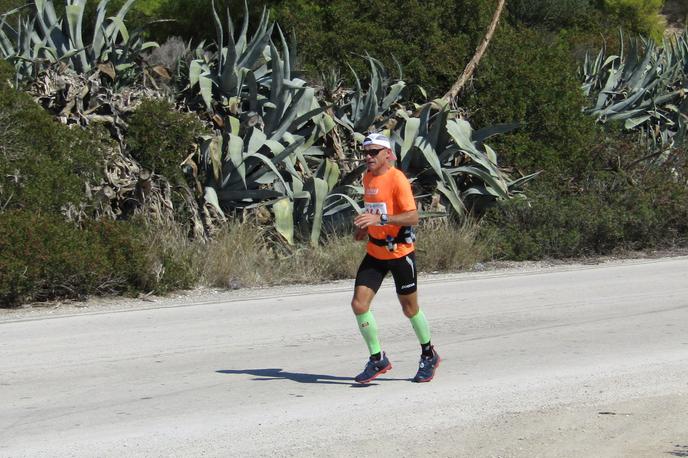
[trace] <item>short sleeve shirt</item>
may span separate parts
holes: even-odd
[[[416,210],[416,205],[408,178],[399,170],[393,167],[381,175],[376,176],[368,171],[363,178],[365,211],[374,214],[386,214],[390,216],[410,211]],[[379,246],[369,242],[367,246],[367,253],[378,259],[392,259],[401,258],[414,251],[413,243],[399,243],[396,250],[391,252],[384,246]],[[368,226],[368,233],[371,237],[384,240],[389,235],[396,238],[401,226],[389,225],[377,226]]]

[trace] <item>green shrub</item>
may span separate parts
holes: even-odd
[[[591,17],[594,13],[594,9],[592,3],[593,0],[514,0],[507,2],[509,16],[513,19],[519,21],[531,26],[542,25],[552,29],[583,26],[589,25]]]
[[[612,128],[590,152],[590,167],[575,174],[547,174],[532,183],[526,191],[528,198],[503,202],[489,211],[483,220],[481,236],[493,250],[493,257],[517,260],[604,255],[623,250],[640,250],[684,246],[688,244],[688,159],[685,150],[677,149],[662,157],[661,162],[654,160],[635,134],[617,133]]]
[[[13,85],[15,72],[14,69],[10,63],[0,58],[0,90],[4,91],[9,88],[12,83]]]
[[[172,235],[161,228],[151,228],[136,222],[114,221],[92,221],[79,228],[59,216],[24,210],[14,210],[3,213],[0,219],[0,306],[13,306],[24,302],[63,298],[77,299],[88,295],[117,293],[154,292],[161,293],[171,290],[191,287],[198,282],[200,257],[195,246],[180,234]]]
[[[0,0],[0,15],[16,8],[24,5],[29,2],[25,0]]]
[[[132,254],[144,246],[135,247],[137,239],[125,233],[132,229],[125,224],[107,223],[94,224],[81,231],[57,215],[48,215],[26,210],[13,210],[3,214],[0,220],[0,304],[7,306],[26,301],[65,297],[75,298],[94,293],[125,291],[141,270],[137,258]]]
[[[578,173],[590,167],[591,150],[597,141],[597,132],[593,119],[580,113],[585,101],[576,74],[576,63],[572,57],[568,45],[556,35],[527,29],[514,29],[505,24],[498,31],[476,72],[474,81],[459,101],[459,105],[467,107],[472,125],[490,125],[502,122],[518,122],[523,125],[516,132],[491,139],[491,146],[500,152],[500,164],[514,166],[527,173],[543,170],[550,174],[559,173]]]
[[[160,100],[147,100],[142,103],[128,121],[129,125],[126,141],[132,156],[144,166],[157,174],[162,175],[172,180],[181,176],[180,164],[189,153],[196,138],[201,134],[203,127],[196,115],[174,111],[173,105],[166,101]]]
[[[491,19],[496,2],[489,0],[434,0],[422,2],[414,1],[401,2],[390,0],[335,0],[328,2],[301,0],[297,2],[276,2],[272,9],[276,19],[284,30],[296,33],[298,51],[302,68],[310,77],[337,68],[343,77],[351,81],[347,62],[364,78],[368,73],[367,63],[359,57],[366,52],[381,60],[392,75],[397,74],[392,55],[402,64],[406,83],[423,85],[430,97],[440,96],[448,90],[468,62],[483,36]]]
[[[656,42],[661,42],[666,25],[664,18],[660,15],[665,0],[602,0],[603,10],[610,15],[612,19],[619,23],[628,31],[633,32],[640,33],[653,38]]]
[[[483,236],[489,238],[494,250],[494,257],[517,260],[551,258],[566,258],[609,254],[619,250],[636,250],[685,246],[688,240],[688,188],[685,183],[674,181],[666,170],[654,170],[646,174],[642,182],[631,183],[622,173],[600,172],[590,175],[587,180],[576,184],[574,190],[565,190],[551,183],[541,183],[529,192],[529,199],[506,202],[491,210],[483,221],[484,229]]]
[[[51,212],[59,212],[62,207],[70,203],[77,206],[85,200],[85,183],[98,181],[103,172],[103,151],[109,146],[105,134],[96,129],[85,132],[79,129],[71,129],[58,123],[26,94],[9,87],[4,76],[13,72],[5,61],[0,61],[0,139],[0,211],[16,208],[21,208]]]

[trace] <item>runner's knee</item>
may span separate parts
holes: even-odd
[[[351,302],[351,306],[354,313],[358,315],[365,313],[369,310],[370,306],[370,302],[356,297],[354,297]]]
[[[404,314],[407,318],[411,318],[417,314],[419,310],[416,293],[413,293],[408,295],[399,295],[398,297]]]

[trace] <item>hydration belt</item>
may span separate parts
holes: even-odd
[[[397,244],[401,243],[405,243],[409,244],[414,242],[416,238],[415,234],[411,226],[402,226],[399,231],[396,237],[389,235],[384,239],[378,239],[373,237],[369,235],[368,237],[370,242],[378,246],[383,246],[392,252],[396,250]]]

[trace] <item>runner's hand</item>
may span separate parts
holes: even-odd
[[[360,229],[364,229],[370,226],[378,225],[381,221],[380,216],[381,215],[368,213],[363,213],[356,216],[354,220],[355,226]]]

